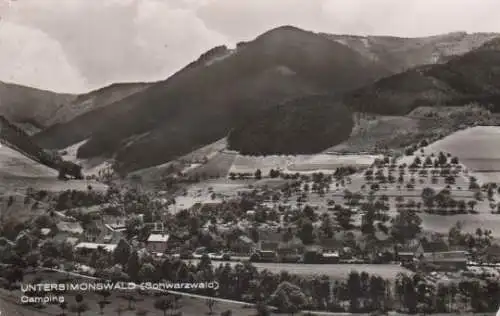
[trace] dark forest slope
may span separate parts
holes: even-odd
[[[249,122],[245,125],[232,131],[228,138],[229,148],[239,151],[243,154],[256,155],[285,154],[310,154],[317,153],[348,138],[351,133],[354,124],[351,111],[342,104],[338,102],[338,98],[329,96],[310,96],[290,101],[265,112],[261,116]]]

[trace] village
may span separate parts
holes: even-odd
[[[210,275],[225,279],[225,289],[209,295],[255,303],[264,302],[282,311],[292,308],[282,297],[299,291],[301,299],[292,307],[302,310],[362,312],[380,310],[455,312],[459,310],[486,311],[496,307],[497,299],[488,298],[476,303],[473,297],[479,291],[488,291],[497,286],[500,275],[500,248],[492,231],[482,227],[466,227],[457,217],[500,216],[497,196],[499,189],[494,183],[480,183],[455,156],[442,152],[426,154],[423,147],[401,156],[382,155],[357,165],[326,167],[323,162],[321,171],[285,172],[280,167],[241,172],[234,168],[226,176],[194,181],[193,170],[178,173],[169,179],[170,187],[174,182],[175,194],[167,190],[147,191],[137,184],[126,188],[111,184],[105,192],[90,187],[85,191],[68,190],[58,194],[43,191],[27,190],[25,199],[11,198],[4,202],[13,207],[21,203],[34,216],[32,221],[13,225],[3,220],[0,259],[5,266],[1,278],[4,288],[10,288],[23,279],[31,277],[18,271],[14,266],[48,269],[111,280],[208,280]],[[253,269],[255,282],[265,282],[265,275],[270,274],[282,280],[266,291],[272,301],[266,302],[254,293],[251,286],[240,285],[239,291],[229,292],[231,281],[225,273],[240,273],[245,269]],[[317,278],[328,280],[331,290],[325,299],[317,302],[312,283],[301,291],[293,287]],[[382,292],[373,297],[359,289],[359,277],[372,279],[367,286],[376,286],[379,277],[384,283]],[[450,219],[454,224],[439,231],[429,229],[425,226],[436,217]],[[446,291],[446,304],[429,298],[440,291]],[[400,291],[398,300],[392,291]],[[198,276],[206,269],[211,272]],[[408,281],[414,286],[403,286]]]

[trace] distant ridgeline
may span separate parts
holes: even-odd
[[[60,171],[60,175],[68,175],[78,179],[84,178],[81,172],[81,167],[71,162],[63,160],[57,153],[46,150],[38,146],[38,145],[31,141],[30,137],[20,128],[12,124],[4,117],[0,115],[0,143],[4,144],[9,147],[40,163],[49,167]]]

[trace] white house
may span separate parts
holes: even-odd
[[[67,222],[61,221],[56,224],[58,230],[62,232],[65,232],[75,234],[83,234],[84,230],[80,224],[81,223],[75,222]]]
[[[51,233],[51,229],[49,228],[43,228],[40,230],[40,234],[43,236],[47,236]]]
[[[116,244],[103,244],[87,242],[81,242],[75,246],[75,249],[79,249],[96,250],[100,247],[104,249],[105,251],[109,252],[113,252],[117,246]]]
[[[148,237],[147,242],[147,248],[149,252],[163,253],[167,250],[169,238],[170,236],[167,234],[155,234],[153,233]]]

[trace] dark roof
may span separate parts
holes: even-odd
[[[426,258],[426,261],[436,263],[462,263],[467,261],[467,258],[463,257],[464,258]]]
[[[414,253],[418,251],[421,246],[421,242],[417,240],[413,240],[408,243],[404,245],[396,246],[398,253],[405,252],[410,252]]]
[[[441,252],[427,253],[425,254],[423,259],[426,261],[433,262],[462,262],[467,261],[467,256],[465,251],[448,251],[446,252]]]
[[[282,249],[292,249],[301,248],[304,246],[302,242],[299,238],[295,237],[290,240],[291,241],[284,242],[280,242],[279,244],[279,248]]]
[[[326,249],[338,249],[343,247],[343,242],[340,240],[333,238],[323,238],[318,241],[318,245],[319,245]]]
[[[261,240],[280,242],[281,242],[283,238],[283,234],[275,231],[272,231],[268,229],[259,229],[259,236]]]
[[[279,242],[271,241],[260,241],[259,244],[259,249],[265,251],[274,251],[278,249],[280,244]]]
[[[442,240],[428,241],[424,239],[425,240],[422,240],[421,244],[425,253],[432,252],[430,253],[439,252],[444,252],[449,251],[449,248],[447,244]]]

